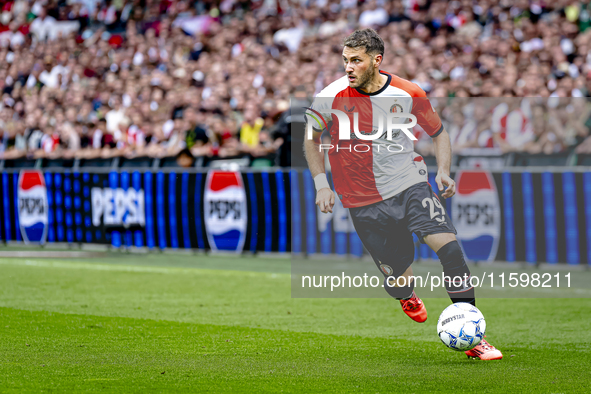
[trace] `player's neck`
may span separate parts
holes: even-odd
[[[373,78],[368,83],[365,87],[359,89],[365,93],[370,94],[378,91],[384,87],[388,80],[388,78],[386,75],[382,74],[377,71]]]

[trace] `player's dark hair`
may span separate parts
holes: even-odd
[[[343,45],[347,47],[354,48],[364,47],[366,49],[366,53],[370,55],[375,55],[379,54],[383,56],[384,52],[384,43],[381,37],[377,33],[376,31],[370,28],[360,30],[356,30],[344,40]]]

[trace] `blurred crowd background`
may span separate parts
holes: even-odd
[[[526,154],[591,153],[591,103],[591,5],[579,1],[477,0],[450,1],[258,0],[187,1],[169,0],[0,0],[0,106],[1,158],[59,158],[176,157],[180,166],[205,165],[219,159],[241,158],[253,166],[290,165],[290,96],[311,98],[324,87],[345,74],[340,55],[342,39],[356,28],[373,27],[386,42],[383,69],[417,83],[433,100],[450,134],[455,152],[477,149],[497,156],[511,151]],[[433,147],[423,135],[416,149],[428,155]]]

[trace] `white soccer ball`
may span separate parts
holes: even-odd
[[[468,303],[459,302],[461,303],[455,303],[446,308],[440,315],[437,326],[437,333],[442,342],[448,347],[455,350],[462,351],[470,350],[479,344],[485,335],[486,323],[483,315],[476,307]]]

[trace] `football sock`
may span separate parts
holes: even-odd
[[[388,283],[388,279],[393,277],[386,277],[384,281],[384,287],[390,296],[399,300],[412,298],[414,290],[414,281],[409,284],[411,285],[400,287],[394,287],[396,286],[391,287]]]
[[[412,294],[411,295],[405,298],[401,298],[400,300],[407,300],[411,299],[414,295],[414,291],[410,293]]]
[[[475,294],[474,289],[470,284],[470,271],[466,263],[461,249],[457,241],[452,241],[440,248],[437,254],[443,267],[444,279],[444,283],[449,296],[453,303],[460,302],[464,302],[469,303],[475,306]]]

